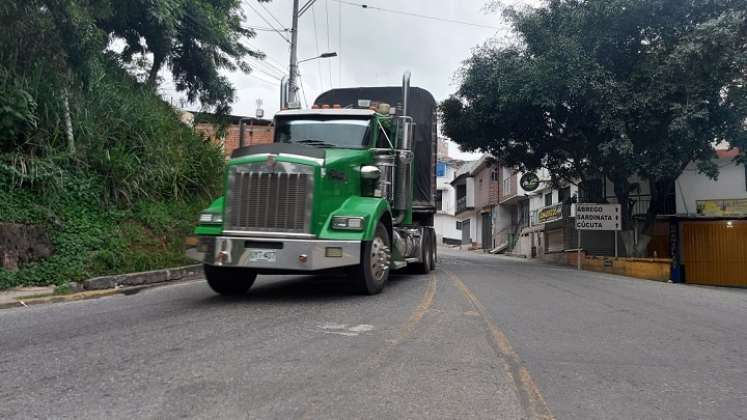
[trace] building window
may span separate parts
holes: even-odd
[[[460,230],[461,232],[462,228],[462,222],[460,221],[456,221],[456,230]]]
[[[499,177],[497,168],[491,171],[491,181],[498,181],[498,177]]]
[[[589,179],[581,184],[579,187],[579,202],[592,203],[598,203],[603,202],[606,198],[606,182],[602,179]]]
[[[545,206],[551,206],[553,203],[552,196],[552,192],[545,194],[544,199],[545,197]]]
[[[571,191],[570,186],[568,187],[562,188],[559,190],[558,201],[560,203],[566,203],[570,202],[571,196]]]
[[[436,210],[438,211],[442,211],[443,209],[443,201],[442,203],[443,197],[443,190],[437,190],[436,199]]]
[[[443,162],[437,162],[437,177],[444,177],[446,174],[446,164]]]

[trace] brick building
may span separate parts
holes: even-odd
[[[244,120],[244,135],[246,145],[268,144],[273,142],[273,124],[271,120],[232,115],[224,116],[220,121],[214,114],[206,113],[198,113],[194,115],[194,127],[197,132],[201,133],[223,147],[226,157],[229,157],[233,151],[239,147],[241,127],[241,121]],[[221,122],[226,124],[224,134],[221,138],[217,137],[217,133],[220,127]]]

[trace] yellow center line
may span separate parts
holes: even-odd
[[[401,329],[400,334],[403,338],[410,334],[418,322],[422,319],[425,314],[432,306],[434,302],[437,286],[437,280],[434,272],[430,272],[428,285],[421,302]]]
[[[507,337],[489,315],[486,309],[475,295],[456,274],[446,271],[448,275],[480,315],[487,327],[498,355],[505,361],[523,406],[529,419],[537,419],[548,420],[555,419],[545,401],[539,389],[534,382],[526,368],[522,365],[519,357],[510,344]]]
[[[428,284],[420,303],[411,314],[407,321],[400,327],[399,332],[396,338],[389,340],[388,345],[384,347],[377,357],[378,362],[382,361],[398,344],[411,335],[417,325],[431,308],[434,302],[437,288],[437,280],[433,271],[429,276]]]

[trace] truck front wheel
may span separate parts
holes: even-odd
[[[381,292],[388,279],[391,265],[391,243],[388,231],[384,225],[380,223],[377,226],[374,237],[371,241],[365,242],[362,248],[361,263],[357,268],[350,273],[355,279],[359,291],[365,294],[373,295]]]
[[[219,267],[205,264],[204,271],[208,284],[212,290],[219,294],[227,296],[238,296],[246,294],[255,281],[257,274],[249,269],[230,267]]]

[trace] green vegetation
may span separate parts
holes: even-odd
[[[0,24],[4,29],[0,34],[0,222],[44,225],[56,250],[52,257],[23,265],[15,273],[0,268],[0,289],[22,285],[61,284],[98,275],[146,270],[184,264],[184,240],[194,226],[199,211],[218,195],[224,163],[221,151],[180,121],[176,110],[158,96],[151,85],[139,80],[121,55],[105,49],[108,36],[101,23],[111,12],[106,1],[81,2],[31,1],[13,1],[0,4]],[[211,86],[200,84],[196,94],[221,107],[230,96],[211,96]]]
[[[647,239],[673,185],[688,163],[698,160],[702,172],[715,178],[719,172],[713,161],[715,144],[723,140],[745,151],[747,132],[744,123],[747,115],[747,2],[732,0],[551,0],[541,7],[520,12],[508,12],[520,41],[512,45],[497,47],[490,45],[475,51],[462,70],[462,79],[457,93],[441,105],[445,133],[468,150],[480,149],[491,153],[506,165],[529,171],[545,168],[557,179],[580,180],[610,179],[614,186],[614,193],[623,210],[623,238],[629,255],[642,255],[646,248]],[[647,182],[652,195],[645,220],[638,224],[642,237],[635,249],[631,197],[638,187],[636,178]]]
[[[40,89],[48,85],[31,83],[31,88],[23,94],[35,100],[33,116],[18,120],[16,127],[26,124],[22,141],[10,148],[4,134],[0,166],[0,222],[44,224],[56,249],[55,255],[43,261],[26,265],[18,273],[0,269],[0,288],[22,285],[61,283],[97,275],[137,271],[185,264],[183,242],[194,224],[198,213],[218,191],[223,167],[222,153],[218,148],[194,134],[191,128],[181,123],[173,109],[149,90],[137,84],[112,63],[102,67],[91,88],[71,96],[72,112],[76,153],[70,154],[64,140],[64,129],[46,123],[46,115],[52,114],[50,99],[41,99]]]

